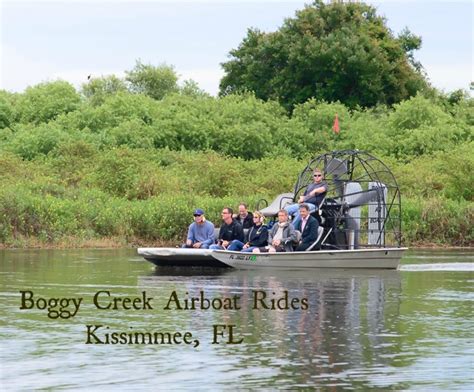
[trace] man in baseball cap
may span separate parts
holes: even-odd
[[[194,222],[189,226],[188,231],[186,242],[182,247],[185,248],[206,249],[215,242],[214,225],[210,222],[205,219],[204,212],[202,209],[198,208],[193,213],[194,218]]]

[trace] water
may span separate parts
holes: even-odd
[[[211,390],[260,389],[377,390],[474,390],[473,286],[474,251],[412,251],[404,258],[400,271],[376,271],[326,270],[277,272],[162,268],[157,270],[130,250],[8,250],[0,252],[2,290],[1,323],[1,390],[53,389],[58,390]],[[199,340],[199,347],[192,344],[86,344],[88,326],[102,325],[95,334],[101,342],[107,332],[151,332],[192,333],[191,342]],[[76,315],[68,319],[49,318],[47,309],[21,309],[21,291],[32,291],[35,298],[83,298]],[[183,307],[185,298],[199,297],[201,290],[206,298],[218,304],[224,298],[238,298],[239,309],[193,310],[164,309],[175,291]],[[154,309],[100,310],[93,303],[93,296],[102,291],[109,291],[113,297],[141,298],[144,291]],[[271,308],[271,299],[285,306],[285,291],[295,310],[264,309],[261,301],[254,307],[254,294],[265,293],[264,304]],[[227,325],[219,344],[213,344],[215,325]],[[227,344],[229,328],[233,325],[233,341],[244,339],[241,344]],[[109,303],[105,293],[99,293],[99,305],[103,307]],[[144,306],[139,299],[135,306]],[[302,304],[306,298],[307,310]]]

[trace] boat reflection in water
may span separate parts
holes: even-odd
[[[206,341],[212,341],[212,325],[217,324],[235,325],[236,340],[244,337],[243,344],[210,346],[219,350],[209,350],[220,356],[219,366],[229,365],[229,369],[243,371],[242,386],[249,385],[268,385],[268,379],[272,378],[277,386],[284,386],[291,376],[291,385],[352,385],[359,381],[361,385],[384,386],[381,375],[393,372],[393,366],[399,366],[400,334],[396,331],[399,314],[401,285],[400,272],[391,270],[352,270],[332,269],[293,271],[248,271],[213,269],[203,269],[157,268],[153,275],[140,278],[139,285],[155,296],[167,296],[174,290],[183,298],[198,297],[203,290],[206,299],[239,297],[240,309],[199,310],[184,312],[168,312],[174,324],[187,325]],[[255,301],[255,296],[261,298],[266,296],[264,301]],[[272,299],[276,305],[277,309],[272,309]],[[161,298],[161,302],[166,304],[167,298]],[[307,300],[307,309],[302,305]]]

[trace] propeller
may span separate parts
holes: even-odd
[[[335,176],[339,176],[347,173],[348,167],[346,161],[343,161],[337,158],[332,158],[331,160],[327,162],[325,169],[325,171],[327,175],[331,174]]]
[[[333,186],[335,190],[339,197],[343,198],[344,188],[344,180],[340,179],[340,176],[344,176],[347,172],[347,162],[333,157],[330,161],[328,161],[325,167],[325,173],[326,177],[333,175]]]

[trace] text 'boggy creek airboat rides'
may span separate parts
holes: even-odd
[[[247,253],[222,250],[167,248],[139,248],[137,252],[147,260],[158,265],[230,267],[244,269],[265,268],[280,269],[327,268],[371,268],[396,269],[406,248],[401,247],[401,198],[399,188],[393,174],[385,164],[369,153],[355,150],[344,150],[323,154],[311,160],[298,177],[293,192],[278,195],[270,205],[262,199],[257,207],[270,221],[270,224],[274,223],[279,210],[296,201],[312,181],[312,176],[315,169],[322,170],[328,187],[326,194],[313,214],[319,221],[318,237],[305,252]]]

